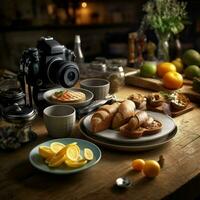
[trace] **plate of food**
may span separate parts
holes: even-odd
[[[54,139],[40,144],[35,147],[31,151],[29,155],[29,160],[32,165],[38,169],[45,172],[56,174],[68,174],[77,173],[87,169],[95,165],[100,161],[101,157],[101,150],[94,144],[88,141],[80,139],[72,138],[62,138],[58,139]]]
[[[129,143],[117,141],[113,141],[106,139],[102,137],[96,137],[94,134],[92,135],[89,133],[88,132],[83,124],[84,117],[80,121],[79,125],[79,129],[82,135],[90,141],[107,148],[115,150],[123,151],[127,151],[134,152],[151,150],[162,146],[168,143],[173,139],[177,132],[177,127],[170,133],[166,136],[156,140],[143,143]]]
[[[51,89],[45,92],[44,91],[43,97],[46,101],[47,102],[52,105],[53,104],[65,104],[70,105],[76,108],[82,107],[90,104],[94,96],[94,94],[88,90],[80,88],[71,88],[69,89],[60,87],[58,88]]]
[[[109,105],[109,104],[101,106],[97,111],[85,117],[83,121],[83,124],[89,134],[94,135],[94,136],[103,138],[108,140],[133,143],[144,142],[152,141],[166,136],[174,130],[176,126],[172,118],[162,113],[150,111],[137,110],[134,102],[130,100],[125,100],[121,103],[117,102]]]
[[[94,133],[92,132],[91,123],[91,119],[93,114],[91,114],[85,117],[83,121],[83,124],[89,134],[94,136],[99,137],[112,141],[117,141],[129,143],[137,143],[153,141],[161,138],[166,137],[176,128],[176,126],[172,118],[164,114],[151,111],[146,111],[149,116],[158,121],[162,124],[162,128],[156,133],[154,134],[153,132],[149,134],[140,137],[130,138],[132,137],[127,137],[121,134],[119,130],[108,129],[98,132]]]

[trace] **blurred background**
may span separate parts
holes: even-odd
[[[5,68],[15,72],[18,70],[20,57],[24,49],[31,47],[36,47],[36,41],[42,36],[52,36],[62,44],[66,45],[66,47],[73,50],[74,46],[74,38],[76,34],[81,35],[82,49],[86,61],[88,62],[99,56],[109,58],[127,58],[128,54],[128,33],[133,32],[138,30],[143,14],[142,7],[146,0],[1,0],[0,15],[0,68]],[[200,50],[200,0],[187,0],[187,9],[189,16],[190,24],[181,32],[180,39],[183,49],[192,48]],[[156,43],[154,35],[149,30],[147,39],[149,38]]]

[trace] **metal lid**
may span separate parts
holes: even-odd
[[[124,70],[122,66],[118,65],[109,65],[108,67],[109,71],[118,72],[124,72]]]
[[[37,112],[35,109],[28,106],[18,105],[16,102],[14,105],[6,107],[3,111],[3,116],[5,119],[6,120],[15,123],[22,123],[26,122],[31,121],[36,118]]]
[[[1,91],[0,94],[0,98],[3,98],[5,100],[10,100],[14,101],[20,99],[22,99],[25,95],[23,91],[19,88],[10,88],[4,91]]]

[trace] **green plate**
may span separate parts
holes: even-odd
[[[42,143],[38,145],[34,148],[31,151],[29,155],[29,159],[32,165],[38,169],[49,173],[58,174],[70,174],[80,172],[89,168],[93,166],[98,163],[101,158],[101,152],[99,148],[94,144],[88,141],[80,139],[74,138],[59,138],[61,139],[56,139],[50,140],[46,142]],[[51,142],[52,144],[54,142],[60,142],[64,144],[68,144],[70,143],[77,142],[78,146],[79,146],[81,151],[81,155],[83,155],[83,149],[86,148],[90,148],[93,152],[94,156],[93,160],[89,161],[88,162],[88,163],[83,166],[79,168],[71,168],[63,164],[63,165],[57,168],[50,168],[46,163],[45,165],[44,159],[38,154],[39,146],[50,146]]]

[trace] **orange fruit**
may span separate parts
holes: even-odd
[[[169,62],[161,62],[163,63],[159,63],[157,66],[157,73],[159,77],[163,77],[166,73],[172,71],[176,71],[176,68],[174,64]]]
[[[144,164],[143,172],[146,177],[148,177],[152,178],[158,176],[158,175],[160,171],[160,166],[158,162],[154,160],[149,160],[145,161],[145,166]]]
[[[136,159],[132,161],[132,166],[133,170],[138,171],[142,171],[144,167],[145,163],[146,162],[142,159]]]
[[[165,88],[175,90],[181,88],[183,84],[183,78],[181,74],[177,72],[171,71],[173,72],[168,72],[164,75],[163,80],[163,84]]]

